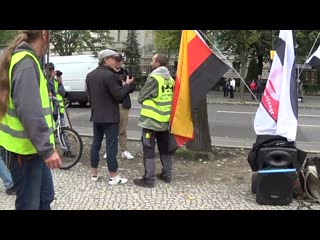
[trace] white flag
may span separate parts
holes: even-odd
[[[261,102],[255,116],[254,124],[254,128],[257,135],[276,135],[284,137],[289,141],[295,141],[296,137],[298,118],[297,80],[296,82],[294,45],[293,42],[292,30],[281,30],[280,33],[273,62],[271,68],[267,83],[262,98]]]
[[[320,69],[320,45],[318,48],[311,56],[307,61],[306,63],[314,68],[319,69]]]

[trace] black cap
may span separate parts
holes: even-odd
[[[51,62],[49,62],[45,64],[45,68],[51,69],[55,69],[55,67],[53,63]]]

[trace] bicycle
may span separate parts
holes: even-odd
[[[62,107],[58,104],[56,104],[58,107],[58,116],[56,122],[56,128],[54,132],[56,139],[56,148],[58,152],[60,157],[61,157],[62,165],[59,169],[66,170],[71,168],[76,165],[79,161],[82,155],[83,149],[83,143],[81,138],[79,134],[71,127],[63,126],[60,115],[60,109],[64,107],[68,120],[70,126],[70,120],[66,109],[68,104]],[[56,97],[52,96],[51,99],[55,101],[60,102]]]

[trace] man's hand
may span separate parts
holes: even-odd
[[[48,167],[52,169],[58,168],[62,166],[62,163],[59,155],[57,151],[55,150],[54,152],[49,158],[45,159],[45,162]]]
[[[129,75],[127,75],[126,84],[131,84],[134,80],[134,79],[132,76],[130,79]]]

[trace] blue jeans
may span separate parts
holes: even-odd
[[[92,143],[90,155],[91,165],[92,168],[97,168],[99,164],[99,152],[101,148],[101,144],[103,140],[103,136],[105,135],[106,137],[107,163],[109,172],[117,172],[118,167],[118,163],[116,158],[118,151],[118,142],[119,124],[117,123],[93,123],[93,141]]]
[[[21,166],[15,153],[10,153],[10,161],[9,166],[14,184],[16,192],[16,197],[15,206],[17,210],[49,210],[51,209],[50,205],[54,199],[54,189],[52,177],[50,169],[46,165],[44,160],[38,155],[21,156]]]
[[[4,161],[6,160],[6,156],[5,151],[4,149],[0,147],[0,178],[1,178],[6,189],[13,187],[13,183],[12,179],[11,174]]]

